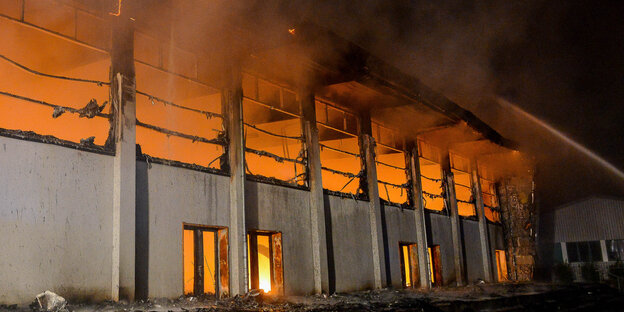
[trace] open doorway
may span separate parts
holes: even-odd
[[[506,260],[506,255],[504,250],[495,250],[497,268],[498,280],[500,282],[509,280],[508,279]]]
[[[247,236],[248,246],[248,263],[249,289],[261,289],[266,293],[276,294],[279,295],[283,294],[283,277],[282,254],[282,234],[277,232],[257,231],[250,231]]]
[[[399,243],[400,250],[401,272],[402,280],[402,284],[404,288],[414,288],[420,286],[420,280],[418,262],[417,245],[413,243]]]
[[[432,286],[436,287],[443,285],[442,268],[441,264],[440,247],[439,245],[433,245],[428,248],[429,260],[431,279]]]
[[[184,295],[200,295],[207,294],[221,297],[228,295],[228,264],[227,257],[228,251],[227,232],[227,228],[221,228],[184,224],[183,227],[183,287]]]

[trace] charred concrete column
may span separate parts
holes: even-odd
[[[230,64],[228,68],[226,84],[222,92],[222,103],[226,116],[226,128],[228,135],[228,151],[230,175],[230,200],[229,213],[230,223],[229,227],[230,235],[229,256],[230,296],[247,293],[247,258],[245,216],[245,169],[243,124],[242,105],[242,75],[238,64]]]
[[[386,284],[386,277],[384,247],[382,227],[382,209],[379,196],[377,175],[375,159],[375,142],[372,133],[370,113],[367,111],[361,114],[360,123],[360,144],[363,156],[366,175],[366,184],[369,201],[369,217],[373,260],[374,282],[375,288],[383,288]]]
[[[113,116],[111,136],[107,143],[115,147],[113,182],[113,233],[112,278],[111,299],[117,301],[120,297],[133,301],[135,292],[135,233],[136,157],[136,103],[134,57],[134,31],[132,22],[125,14],[114,18],[113,25],[111,59],[111,91],[112,111]]]
[[[408,153],[406,153],[407,160],[406,163],[409,164],[410,174],[412,183],[411,200],[414,206],[414,214],[417,238],[418,262],[420,282],[420,289],[430,289],[431,285],[429,268],[430,268],[429,262],[426,229],[424,215],[424,204],[423,199],[421,177],[419,160],[418,145],[414,142],[408,142]]]
[[[450,161],[448,153],[446,153],[442,165],[443,165],[445,182],[446,204],[450,211],[451,229],[452,241],[454,253],[454,261],[456,280],[457,287],[464,285],[464,261],[460,225],[460,221],[458,213],[457,202],[455,193],[454,176],[450,168]]]
[[[488,227],[484,212],[484,204],[482,196],[481,186],[478,171],[478,165],[476,161],[473,161],[471,166],[472,170],[473,195],[475,199],[475,203],[479,226],[479,233],[481,250],[484,275],[484,280],[487,282],[493,282],[491,266],[491,254],[488,231]]]
[[[308,165],[308,178],[310,190],[310,213],[312,246],[314,277],[314,291],[318,294],[322,292],[329,293],[329,283],[327,253],[325,221],[324,200],[320,156],[319,135],[316,123],[315,98],[313,89],[309,87],[303,87],[300,92],[303,116],[302,123],[304,133]]]

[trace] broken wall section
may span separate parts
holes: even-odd
[[[533,275],[535,267],[536,246],[535,241],[535,232],[534,228],[537,215],[533,192],[533,182],[532,177],[519,177],[518,176],[503,179],[498,187],[501,210],[501,216],[507,252],[507,264],[509,272],[509,279],[516,281],[528,281],[533,280]]]

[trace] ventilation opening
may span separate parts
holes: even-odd
[[[507,271],[506,258],[505,251],[503,250],[496,250],[495,255],[496,253],[496,261],[497,267],[498,281],[507,281],[508,279]]]
[[[420,279],[419,275],[418,258],[417,249],[417,245],[412,243],[400,243],[400,257],[401,265],[402,283],[403,287],[407,288],[414,287],[418,287]]]
[[[247,234],[248,248],[248,273],[249,277],[248,284],[249,289],[260,289],[267,293],[280,295],[283,294],[283,279],[282,256],[282,246],[281,233],[274,232],[254,231]]]
[[[183,261],[184,295],[198,295],[207,294],[219,296],[224,296],[228,294],[227,240],[227,229],[206,227],[202,226],[184,225],[183,238]]]
[[[431,277],[430,275],[431,282],[433,286],[443,286],[442,268],[441,264],[440,247],[439,245],[433,245],[428,248],[429,259],[430,271]]]

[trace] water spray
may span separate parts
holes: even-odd
[[[523,110],[516,105],[500,97],[497,97],[497,102],[503,107],[508,108],[537,124],[548,131],[555,136],[598,163],[599,164],[624,181],[624,173],[619,169],[594,152],[570,138],[570,137],[533,115]]]

